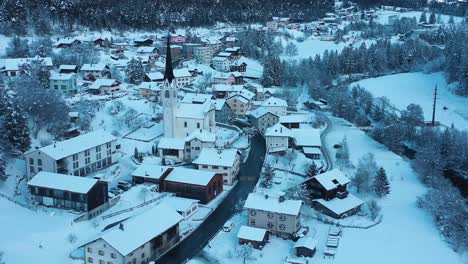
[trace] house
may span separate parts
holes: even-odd
[[[230,69],[230,61],[228,57],[225,57],[217,56],[212,59],[212,64],[213,68],[219,71],[224,72],[228,72]]]
[[[238,39],[236,37],[230,36],[231,37],[226,37],[225,40],[225,45],[228,47],[235,47],[238,43]]]
[[[261,86],[257,86],[256,89],[256,100],[260,101],[264,101],[272,97],[273,95],[273,94],[270,90],[270,89],[265,88]],[[250,85],[252,85],[251,83]]]
[[[165,137],[161,138],[157,146],[158,152],[158,156],[164,159],[165,162],[172,161],[178,163],[183,161],[184,159],[185,139],[183,138],[174,138]]]
[[[170,42],[176,44],[182,44],[186,42],[187,38],[185,35],[181,34],[170,34]]]
[[[164,77],[164,75],[160,72],[148,72],[150,73],[146,73],[144,79],[145,82],[153,82],[162,84]]]
[[[182,56],[182,46],[178,45],[173,45],[169,48],[171,49],[172,57],[172,62],[181,60]]]
[[[85,264],[110,263],[117,264],[140,263],[147,263],[158,258],[179,242],[180,238],[179,229],[179,223],[183,220],[182,216],[169,206],[164,204],[159,204],[144,212],[127,219],[105,230],[96,238],[84,245],[85,259]]]
[[[335,198],[339,198],[342,199],[347,197],[349,193],[347,190],[347,186],[350,182],[349,178],[348,178],[338,169],[334,169],[315,176],[306,181],[307,187],[312,198],[320,198],[328,201]]]
[[[15,77],[19,75],[20,71],[21,68],[26,65],[31,66],[34,64],[39,66],[48,70],[51,70],[53,67],[52,59],[49,57],[41,58],[43,57],[35,56],[37,57],[29,58],[22,58],[4,59],[3,62],[3,66],[0,67],[1,72],[3,72],[5,76],[10,77]]]
[[[194,57],[198,63],[203,64],[209,65],[210,64],[215,52],[214,51],[211,47],[205,46],[198,46],[193,48],[193,53]]]
[[[194,58],[194,49],[197,47],[202,47],[202,44],[196,43],[184,43],[182,46],[182,54],[186,59],[190,59]]]
[[[225,99],[213,99],[212,102],[214,104],[215,108],[215,119],[217,123],[223,123],[227,124],[231,118],[233,113],[229,105],[227,104]]]
[[[197,200],[187,198],[172,196],[171,196],[164,198],[163,203],[169,206],[175,210],[186,220],[188,219],[198,211],[199,207],[199,201]]]
[[[167,169],[168,167],[150,164],[145,163],[141,163],[131,174],[133,183],[136,184],[150,183],[156,185],[158,191],[159,191],[159,187],[161,182],[169,172]]]
[[[140,55],[144,55],[149,56],[150,59],[156,59],[158,56],[158,50],[156,47],[148,46],[137,47],[136,53]]]
[[[214,76],[214,84],[215,84],[234,85],[235,81],[235,78],[233,74],[223,73],[219,73]]]
[[[161,89],[160,84],[155,82],[142,82],[138,87],[139,92],[142,97],[154,102],[158,102],[160,101],[160,97]]]
[[[240,155],[236,149],[224,149],[204,148],[201,152],[196,160],[193,161],[199,170],[213,171],[218,173],[222,175],[224,184],[231,185],[236,179],[239,171],[240,165]]]
[[[248,226],[241,226],[237,235],[237,237],[239,240],[239,244],[248,244],[252,245],[253,248],[259,249],[263,248],[266,243],[268,242],[269,238],[269,234],[268,230],[265,229]]]
[[[291,136],[291,131],[287,128],[278,123],[273,126],[267,129],[265,133],[266,147],[269,153],[279,152],[283,152],[287,150],[289,147],[289,139]]]
[[[287,109],[288,105],[286,101],[282,99],[274,97],[270,97],[263,102],[262,106],[264,107],[273,113],[279,116],[283,116],[287,114]]]
[[[109,133],[102,130],[98,130],[63,141],[54,143],[48,146],[28,151],[24,153],[24,157],[26,164],[26,173],[27,179],[31,179],[37,172],[43,171],[64,174],[79,176],[84,176],[96,171],[110,166],[117,161],[116,151],[121,148],[117,143],[117,138]]]
[[[234,82],[233,84],[235,85],[239,85],[244,84],[244,77],[242,73],[238,72],[232,72],[231,74],[234,78]]]
[[[145,46],[152,46],[154,41],[152,40],[154,39],[148,38],[138,38],[133,41],[134,42],[134,46],[138,47]]]
[[[247,68],[247,64],[245,62],[241,62],[238,60],[234,60],[230,65],[230,71],[233,72],[238,72],[245,73]]]
[[[161,191],[174,193],[179,197],[194,199],[198,200],[203,204],[207,204],[216,197],[223,191],[223,184],[222,175],[216,172],[190,169],[181,167],[177,167],[173,168],[166,168],[170,171],[168,174],[163,180],[160,186]]]
[[[85,64],[81,67],[80,71],[83,75],[83,79],[93,81],[100,78],[111,78],[110,69],[108,65],[101,63],[99,64]]]
[[[319,199],[313,201],[313,207],[318,211],[331,217],[338,219],[344,218],[354,214],[358,212],[360,208],[364,203],[361,199],[351,194],[347,194],[349,195],[345,198],[341,199],[337,198],[329,200]]]
[[[231,60],[236,60],[240,59],[240,58],[243,54],[243,53],[240,47],[228,47],[230,48],[226,48],[225,51],[226,52],[231,54],[230,57]]]
[[[59,73],[61,74],[78,73],[78,66],[76,65],[60,65],[59,68]]]
[[[294,143],[295,147],[304,151],[309,151],[311,150],[306,148],[315,148],[319,150],[321,150],[321,144],[320,131],[319,129],[307,128],[300,128],[298,129],[294,129],[290,131],[292,131],[292,135],[294,139]]]
[[[267,229],[272,234],[282,238],[292,238],[294,234],[301,228],[301,213],[302,201],[298,200],[288,200],[281,194],[277,197],[267,195],[263,195],[259,193],[250,193],[245,202],[244,207],[248,212],[248,226]]]
[[[203,104],[206,102],[210,102],[213,98],[214,100],[214,96],[210,94],[196,93],[186,93],[181,101],[182,103],[197,104]]]
[[[279,116],[279,123],[286,127],[290,129],[295,129],[300,128],[301,124],[305,124],[309,123],[310,119],[310,115],[304,114],[293,114],[289,115]]]
[[[248,119],[250,124],[254,127],[262,134],[264,134],[267,130],[269,128],[273,126],[277,123],[278,123],[279,117],[263,107],[262,107],[257,108],[257,109],[249,111],[247,115],[248,115]]]
[[[301,257],[313,257],[316,251],[317,241],[314,239],[310,237],[301,237],[296,242],[294,246],[294,249],[296,256]]]
[[[219,52],[222,48],[222,43],[218,38],[214,37],[204,37],[206,38],[201,38],[201,42],[207,47],[211,48],[213,51],[213,53],[215,53]]]
[[[67,175],[41,171],[34,176],[28,183],[28,187],[36,202],[43,205],[88,212],[108,202],[108,189],[107,182],[90,178]]]
[[[120,82],[114,79],[97,79],[88,87],[88,91],[89,91],[94,94],[98,95],[111,94],[120,90]]]
[[[215,148],[216,135],[205,130],[200,129],[198,130],[194,130],[185,140],[185,148],[184,153],[186,161],[193,161],[199,156],[202,149],[209,148]]]
[[[105,48],[105,47],[109,47],[109,41],[106,39],[99,37],[93,40],[93,44],[98,47]]]
[[[214,84],[212,87],[212,91],[213,95],[217,98],[223,99],[224,98],[228,98],[234,95],[239,93],[244,87],[241,85],[218,84],[217,84]]]
[[[73,46],[78,45],[82,43],[81,41],[75,38],[67,37],[68,38],[64,38],[58,39],[56,43],[55,42],[55,47],[58,48],[67,48]]]
[[[50,84],[50,88],[63,94],[67,94],[69,95],[77,93],[77,83],[76,74],[72,73],[63,74],[55,72],[51,72],[49,79]]]
[[[188,86],[192,85],[192,84],[195,79],[192,75],[188,70],[189,69],[176,69],[178,70],[174,70],[174,76],[179,86]]]
[[[234,116],[238,118],[242,118],[245,117],[246,113],[250,110],[251,106],[250,100],[239,94],[236,94],[226,99],[226,103],[228,104],[232,111]]]

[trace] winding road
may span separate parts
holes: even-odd
[[[325,164],[323,170],[326,171],[332,170],[334,166],[333,165],[333,161],[330,155],[330,152],[326,143],[326,138],[331,129],[332,129],[333,125],[331,121],[328,117],[328,116],[323,113],[318,111],[314,111],[315,114],[322,117],[325,121],[326,122],[326,126],[324,130],[322,131],[320,136],[322,144],[322,152],[325,162]]]
[[[240,200],[245,200],[249,193],[252,192],[258,180],[261,171],[266,150],[265,142],[262,136],[256,134],[251,141],[251,149],[247,161],[240,166],[239,181],[236,185],[208,218],[191,234],[161,258],[156,261],[156,263],[167,264],[176,264],[183,263],[199,254],[208,243],[217,233],[228,219],[236,212],[236,206]]]

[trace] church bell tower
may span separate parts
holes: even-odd
[[[161,98],[163,109],[164,135],[164,137],[172,138],[175,134],[176,120],[176,114],[178,101],[177,98],[177,82],[174,76],[172,64],[172,59],[170,45],[170,35],[168,32],[167,41],[167,45],[166,58],[164,78],[161,91]]]

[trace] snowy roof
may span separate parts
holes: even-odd
[[[77,65],[60,65],[59,68],[59,70],[75,70],[77,69]]]
[[[213,95],[209,94],[193,93],[186,93],[182,100],[183,103],[203,103],[213,98]]]
[[[166,198],[161,202],[163,203],[167,205],[168,205],[174,209],[179,212],[182,211],[184,212],[191,208],[194,203],[198,203],[199,202],[198,200],[180,197],[172,196],[170,196]]]
[[[237,71],[233,72],[230,74],[233,75],[235,77],[242,77],[243,75],[243,74]]]
[[[265,136],[272,137],[290,137],[291,135],[291,130],[278,123],[273,126],[267,129],[265,133]]]
[[[184,103],[179,104],[176,115],[178,117],[186,118],[199,119],[204,119],[206,115],[210,110],[214,109],[214,105],[210,102],[212,101],[208,101],[202,104]]]
[[[238,238],[247,240],[252,241],[260,242],[264,240],[267,231],[268,230],[259,228],[248,226],[241,226],[237,235]]]
[[[303,150],[305,154],[321,154],[321,152],[320,148],[314,147],[303,147]]]
[[[314,200],[319,203],[331,211],[338,215],[340,215],[365,203],[360,199],[350,193],[349,193],[347,197],[343,199],[335,198],[331,200],[327,201],[323,199],[320,199]]]
[[[317,244],[317,240],[314,239],[310,237],[302,237],[298,239],[294,246],[294,248],[303,247],[308,249],[313,250],[316,248]]]
[[[219,61],[223,62],[229,59],[226,57],[216,56],[218,57],[214,57],[213,56],[212,61]]]
[[[239,40],[235,37],[226,37],[226,41],[236,41]]]
[[[221,44],[221,41],[218,39],[214,37],[204,37],[206,38],[202,38],[201,41],[202,42],[209,45],[220,44]]]
[[[234,164],[238,156],[238,153],[236,149],[225,149],[203,148],[200,154],[197,159],[193,162],[194,164],[207,165],[221,166],[228,167],[232,167]]]
[[[63,38],[59,39],[56,43],[56,45],[65,44],[71,44],[76,41],[80,41],[79,40],[75,38],[67,37],[68,38]]]
[[[101,238],[109,244],[124,256],[125,256],[132,252],[139,247],[156,237],[160,235],[183,220],[182,216],[169,206],[164,204],[159,204],[145,212],[128,219],[121,223],[123,227],[123,231],[118,225],[102,233]]]
[[[258,193],[251,193],[247,198],[243,208],[249,209],[260,210],[270,212],[274,212],[282,214],[291,215],[297,216],[301,209],[302,201],[298,200],[285,200],[280,202],[279,198],[275,197],[268,196],[262,195]]]
[[[216,110],[218,110],[218,111],[222,109],[222,108],[226,103],[226,99],[212,99],[211,101],[214,105]]]
[[[80,70],[83,71],[102,71],[107,67],[109,67],[106,64],[102,63],[98,64],[83,64],[83,65]]]
[[[88,193],[91,188],[98,182],[98,180],[84,177],[73,176],[69,175],[53,173],[49,172],[41,171],[34,176],[28,183],[28,185],[58,190],[62,190],[77,193],[84,194]]]
[[[279,106],[286,107],[288,106],[286,101],[282,99],[274,97],[271,97],[264,101],[263,106],[267,106],[265,107],[272,106]]]
[[[160,91],[161,89],[160,85],[156,83],[152,82],[142,82],[139,86],[138,84],[138,89],[147,89],[155,91]]]
[[[291,114],[293,115],[280,116],[279,121],[281,123],[304,123],[308,121],[309,119],[309,115],[305,114]]]
[[[142,47],[139,47],[136,52],[141,53],[151,53],[155,52],[156,49],[157,51],[156,47],[151,47],[146,46]]]
[[[185,145],[185,141],[184,138],[170,138],[165,137],[161,138],[158,144],[158,149],[172,149],[183,150]]]
[[[38,149],[45,154],[56,160],[58,160],[86,150],[112,141],[117,140],[117,138],[111,134],[103,130],[99,130],[85,134],[63,141],[55,143],[45,147]]]
[[[334,169],[318,175],[314,177],[325,189],[330,190],[337,188],[338,185],[344,185],[350,182],[349,178],[348,178],[338,169]]]
[[[276,115],[272,113],[267,109],[263,107],[259,107],[254,110],[248,112],[248,116],[249,115],[257,119],[268,113],[269,113],[276,116]]]
[[[238,92],[242,90],[243,89],[243,85],[234,85],[220,84],[217,84],[213,85],[213,91],[224,92]]]
[[[154,80],[161,80],[161,82],[164,78],[164,75],[160,72],[149,72],[151,73],[147,73],[146,75],[149,79],[153,81]]]
[[[196,130],[191,133],[188,137],[186,137],[185,141],[191,141],[191,140],[196,138],[203,142],[215,142],[216,140],[216,135],[206,130],[203,130],[199,129],[201,130]]]
[[[69,73],[67,74],[63,73],[51,72],[49,79],[52,80],[68,80],[72,79],[75,75],[74,73]]]
[[[175,78],[192,77],[192,75],[189,71],[188,69],[176,69],[175,71],[174,69],[174,74]]]
[[[295,144],[298,146],[321,146],[320,131],[319,129],[307,128],[299,128],[301,129],[296,129],[292,130],[295,140]]]
[[[230,101],[235,99],[240,102],[246,104],[250,103],[249,102],[249,99],[248,99],[242,95],[240,94],[236,94],[232,96],[227,99],[227,101]]]
[[[229,53],[233,52],[236,52],[240,50],[240,47],[229,47],[231,48],[227,48],[226,47],[225,52],[231,52]]]
[[[241,90],[237,93],[239,94],[248,99],[248,100],[252,100],[255,96],[255,93],[252,92],[247,89],[246,90],[245,88]]]
[[[143,163],[144,164],[139,165],[135,171],[131,174],[131,176],[149,178],[156,179],[160,179],[164,174],[169,167],[151,164],[147,164]]]
[[[226,57],[224,58],[231,56],[231,53],[227,52],[219,52],[217,57]]]
[[[232,62],[231,65],[234,66],[239,66],[243,64],[247,64],[246,65],[248,64],[244,62],[239,60],[236,60]]]
[[[165,179],[167,181],[177,182],[205,186],[216,176],[216,172],[210,171],[190,169],[181,167],[174,167],[173,169]]]
[[[99,89],[104,86],[111,86],[115,83],[118,82],[114,79],[107,79],[99,78],[101,79],[96,79],[89,87],[89,89]]]
[[[9,71],[13,71],[18,70],[20,65],[29,64],[33,62],[40,62],[42,66],[46,66],[49,67],[53,66],[52,59],[48,57],[43,58],[38,56],[37,57],[29,58],[22,58],[4,59],[4,64],[5,70]]]
[[[79,112],[73,111],[74,112],[70,112],[68,113],[69,117],[76,118],[74,117],[79,117]]]

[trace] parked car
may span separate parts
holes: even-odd
[[[228,221],[224,224],[223,229],[223,231],[226,232],[230,232],[234,227],[234,223],[232,221]]]
[[[124,192],[123,191],[123,190],[120,189],[116,187],[112,188],[108,191],[111,193],[117,196],[118,195]]]

